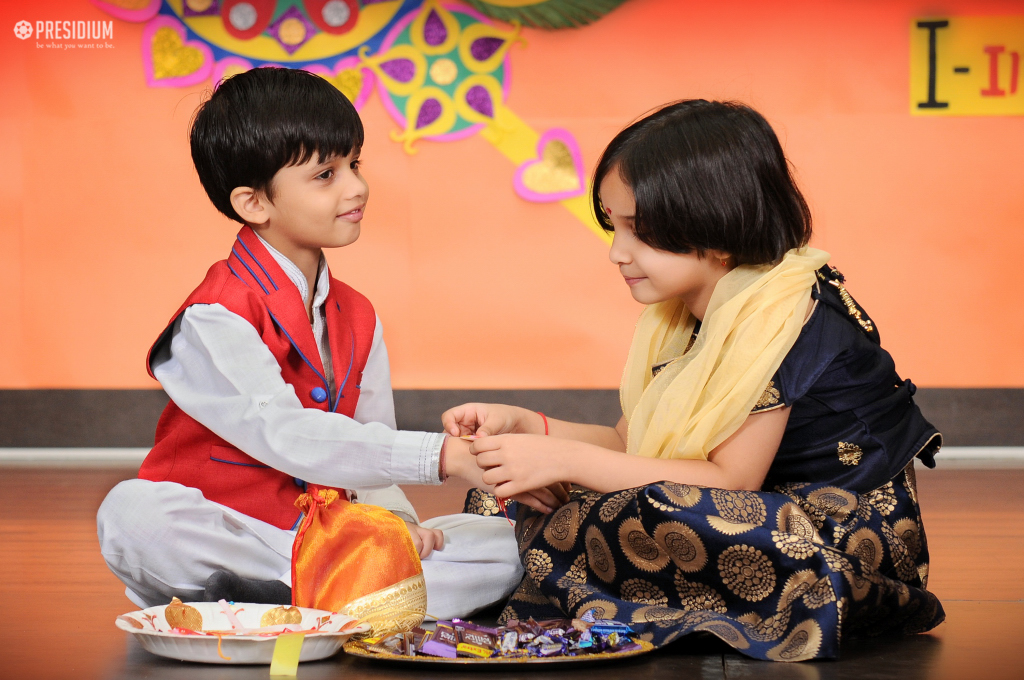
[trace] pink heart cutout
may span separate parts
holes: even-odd
[[[586,187],[584,180],[582,157],[578,144],[572,134],[566,129],[554,128],[545,132],[538,141],[535,158],[527,161],[519,166],[513,179],[514,189],[519,196],[531,202],[553,202],[575,197],[585,193]]]
[[[198,84],[210,78],[214,67],[214,61],[212,52],[208,46],[198,41],[186,41],[187,33],[185,28],[182,24],[171,17],[160,15],[151,20],[144,29],[142,39],[142,55],[145,77],[148,85],[152,87],[183,87]],[[193,49],[198,51],[203,55],[203,60],[199,68],[191,74],[166,78],[156,78],[154,70],[153,47],[153,38],[161,28],[169,28],[176,32],[181,42],[180,49]]]

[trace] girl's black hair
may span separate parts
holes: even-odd
[[[323,78],[305,71],[282,68],[256,68],[222,81],[207,102],[201,105],[194,116],[190,132],[191,153],[199,178],[211,201],[223,214],[239,222],[244,222],[231,205],[230,194],[237,186],[251,187],[273,200],[272,177],[283,167],[302,164],[314,158],[323,161],[336,156],[346,157],[353,149],[360,149],[364,139],[363,127],[355,108],[341,92]]]
[[[736,102],[712,102],[698,99],[674,102],[622,130],[606,148],[595,170],[592,202],[598,222],[608,232],[614,229],[601,203],[599,187],[606,174],[615,168],[625,184],[631,188],[637,206],[633,226],[638,239],[654,248],[677,253],[723,250],[736,258],[736,264],[766,264],[779,262],[787,251],[807,244],[812,232],[810,211],[793,178],[778,139],[768,122],[752,108]]]

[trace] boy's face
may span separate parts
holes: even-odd
[[[274,197],[272,201],[261,201],[266,212],[265,233],[261,234],[276,248],[287,255],[295,249],[312,251],[349,245],[358,239],[364,211],[368,198],[368,185],[359,170],[359,149],[354,149],[348,156],[323,159],[316,157],[303,164],[284,167],[275,174],[272,183]]]

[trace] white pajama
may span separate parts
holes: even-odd
[[[268,466],[313,483],[351,490],[355,501],[381,506],[410,521],[418,522],[414,509],[396,484],[439,484],[439,460],[444,434],[396,431],[389,363],[379,318],[360,386],[360,395],[353,417],[303,407],[292,385],[284,381],[277,361],[249,322],[218,304],[190,306],[175,323],[170,336],[153,352],[152,369],[160,384],[179,408],[223,439]],[[206,499],[199,490],[178,484],[135,479],[119,483],[104,500],[97,517],[101,550],[111,570],[125,583],[127,596],[140,606],[164,604],[174,595],[185,601],[201,598],[206,580],[215,570],[226,570],[249,579],[290,581],[290,557],[294,534]],[[422,526],[443,530],[446,546],[423,561],[429,613],[444,618],[465,615],[509,596],[522,577],[514,535],[504,518],[453,514],[424,522]],[[323,307],[331,278],[323,259],[313,295],[313,331],[332,393],[335,388]],[[306,301],[310,293],[304,276],[292,262],[262,241]]]
[[[217,569],[226,569],[246,578],[261,580],[280,580],[290,585],[290,561],[294,531],[280,529],[204,498],[199,490],[173,483],[132,479],[120,483],[110,492],[99,510],[98,521],[101,550],[109,567],[127,586],[126,595],[141,608],[167,603],[173,595],[184,601],[202,600],[205,580]],[[427,612],[442,618],[461,617],[506,598],[523,578],[514,539],[506,518],[461,514],[439,517],[423,522],[421,526],[444,531],[445,546],[421,562],[427,587]]]

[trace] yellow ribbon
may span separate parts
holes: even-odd
[[[296,677],[302,647],[305,637],[305,633],[281,633],[276,640],[270,667],[270,676]]]

